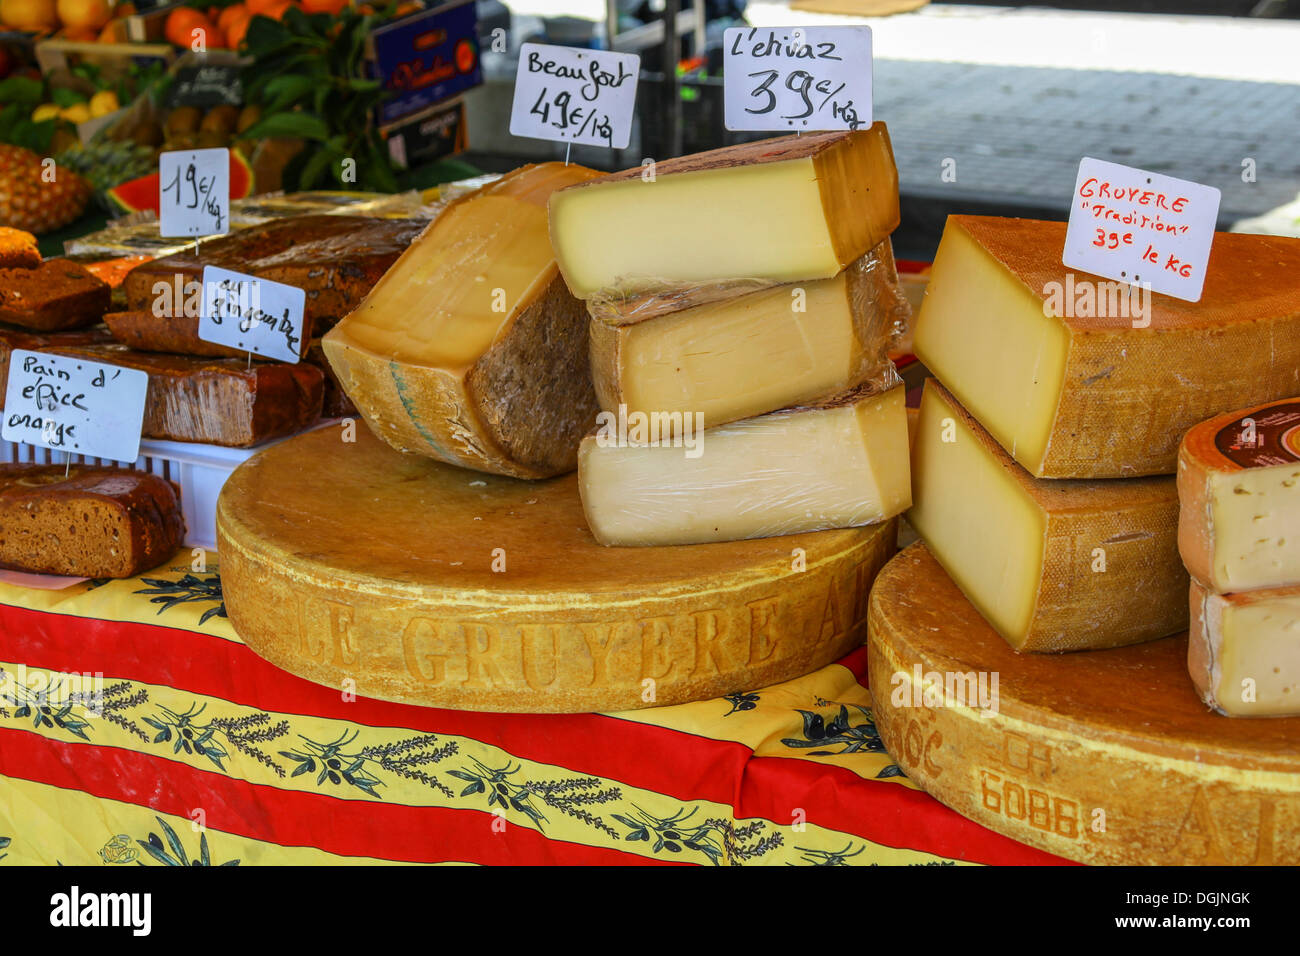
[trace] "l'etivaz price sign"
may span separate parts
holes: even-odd
[[[230,179],[230,165],[229,150],[224,148],[170,151],[159,154],[160,187],[159,200],[160,234],[165,237],[198,237],[223,234],[229,231]]]
[[[27,443],[89,457],[130,462],[137,459],[149,376],[146,372],[79,358],[17,349],[11,354],[1,437],[7,441]]]
[[[639,55],[530,43],[521,46],[509,131],[516,136],[545,139],[573,144],[625,149],[629,143],[640,64]]]
[[[724,33],[724,123],[727,130],[801,132],[866,128],[872,124],[872,40],[870,27],[729,28]]]

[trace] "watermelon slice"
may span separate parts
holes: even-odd
[[[151,211],[155,214],[159,213],[160,174],[156,170],[151,174],[131,180],[107,190],[105,194],[123,212]],[[252,167],[237,150],[231,149],[229,153],[230,159],[230,200],[245,198],[252,193],[253,181]]]

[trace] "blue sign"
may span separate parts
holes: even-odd
[[[471,1],[429,10],[382,27],[373,31],[376,76],[392,96],[379,107],[378,123],[383,126],[420,111],[482,83],[475,4]]]

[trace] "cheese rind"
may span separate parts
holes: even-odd
[[[1189,430],[1180,447],[1177,476],[1181,505],[1179,531],[1179,550],[1191,575],[1221,594],[1300,583],[1300,434],[1300,399],[1285,400],[1223,414]]]
[[[887,130],[882,122],[867,129],[785,137],[734,146],[657,163],[653,170],[637,167],[555,193],[550,204],[550,231],[560,268],[572,293],[582,299],[613,290],[634,292],[753,278],[775,283],[831,277],[889,236],[899,221],[897,174]]]
[[[1191,623],[1188,656],[1188,671],[1204,702],[1227,716],[1300,716],[1300,585],[1236,594],[1217,594],[1193,580],[1190,589]]]
[[[553,163],[524,167],[450,205],[407,250],[361,304],[322,339],[323,348],[343,387],[375,433],[396,448],[473,469],[523,478],[543,478],[573,470],[580,438],[593,424],[597,408],[589,370],[587,318],[582,304],[571,296],[558,274],[546,233],[545,200],[554,189],[598,175],[581,167]]]
[[[833,278],[773,287],[718,299],[700,288],[677,294],[634,297],[615,306],[589,302],[593,383],[602,408],[607,411],[700,413],[707,428],[832,396],[880,372],[885,365],[888,345],[907,323],[911,311],[899,289],[890,245],[887,240]]]
[[[1222,411],[1300,392],[1300,239],[1217,233],[1200,303],[1151,294],[1147,316],[1127,287],[1086,273],[1068,274],[1061,262],[1065,223],[952,215],[945,229],[915,331],[915,354],[1031,475],[1054,478],[1105,478],[1174,473],[1180,438],[1195,424]],[[1102,298],[1107,316],[1094,315]],[[1052,310],[1075,314],[1060,318]]]
[[[960,588],[1010,645],[1020,651],[1050,652],[1114,647],[1163,637],[1187,626],[1186,575],[1177,552],[1178,499],[1174,478],[1143,478],[1107,481],[1054,481],[1035,479],[1019,466],[938,382],[930,378],[925,385],[912,455],[914,505],[906,517]]]
[[[789,409],[711,429],[692,437],[701,442],[694,458],[687,447],[617,444],[617,435],[596,432],[584,438],[579,457],[579,482],[589,527],[600,544],[623,546],[691,544],[774,536],[877,523],[899,514],[910,505],[904,389],[891,369],[884,383],[869,382],[819,405]]]

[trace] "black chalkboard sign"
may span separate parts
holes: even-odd
[[[166,98],[166,107],[196,106],[205,109],[220,105],[240,106],[243,102],[242,86],[239,77],[240,67],[233,64],[221,64],[183,67],[176,72]]]

